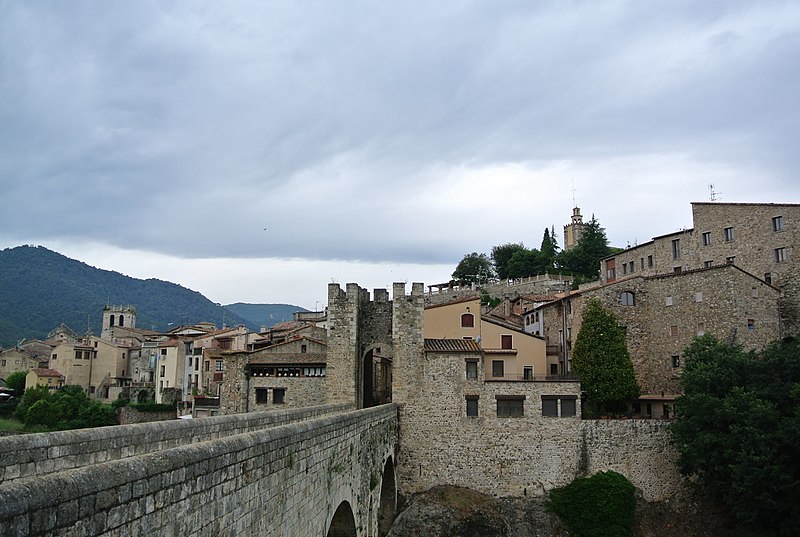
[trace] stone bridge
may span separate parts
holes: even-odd
[[[16,436],[0,438],[0,536],[44,535],[209,536],[269,535],[274,536],[368,537],[386,534],[393,518],[397,496],[395,470],[398,422],[396,405],[390,404],[354,411],[352,405],[342,404],[288,410]]]

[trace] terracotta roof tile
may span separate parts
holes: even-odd
[[[61,373],[55,370],[41,368],[37,368],[32,370],[37,376],[42,377],[64,377]]]

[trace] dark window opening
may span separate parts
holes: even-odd
[[[466,396],[466,416],[471,417],[478,417],[478,402],[479,400],[477,396]]]
[[[524,396],[509,396],[505,397],[501,396],[496,396],[497,412],[497,417],[520,417],[524,416]]]

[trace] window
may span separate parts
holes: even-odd
[[[531,366],[525,366],[523,370],[523,380],[533,380],[533,367]]]
[[[706,260],[708,261],[704,261],[704,263],[703,267],[706,268],[711,268],[713,265],[713,260]]]
[[[735,263],[735,257],[737,256],[730,256],[726,257],[726,264],[730,265],[734,265]]]
[[[542,416],[549,417],[572,417],[576,416],[577,396],[541,395],[542,405]]]
[[[777,216],[772,218],[772,227],[773,231],[777,232],[778,231],[783,231],[784,228],[783,223],[783,217],[781,216]]]
[[[680,355],[672,355],[671,359],[672,361],[672,367],[675,368],[679,368],[680,366]]]
[[[623,291],[620,295],[620,301],[621,305],[626,306],[635,306],[635,296],[633,292],[627,291]]]
[[[701,292],[696,292],[695,295],[695,302],[698,303],[702,302],[703,300],[703,293]]]
[[[466,417],[478,417],[478,403],[479,399],[478,396],[466,396],[465,400],[466,402]]]
[[[501,348],[504,349],[508,350],[513,348],[512,342],[512,335],[501,335]]]
[[[787,259],[785,247],[779,247],[781,248],[776,248],[774,251],[775,262],[777,263],[781,263],[786,262]]]
[[[723,229],[724,233],[724,241],[726,242],[730,242],[735,240],[735,236],[734,229],[733,227],[727,227]]]
[[[273,388],[273,404],[284,404],[285,400],[285,396],[286,390],[285,388]]]
[[[223,371],[224,365],[223,360],[216,360],[215,365],[215,370],[219,372]]]
[[[645,267],[644,262],[644,257],[640,258],[640,269],[643,270],[644,270]]]
[[[167,350],[166,348],[162,348],[161,350],[161,354],[162,356],[166,356],[167,354]]]
[[[705,334],[704,323],[700,322],[697,326],[697,334],[698,336],[702,336]]]
[[[680,266],[677,266],[673,267],[673,273],[677,274],[681,274],[682,272],[682,267]]]
[[[306,344],[302,344],[301,347],[301,353],[307,353],[307,346]]]
[[[747,319],[747,324],[746,324],[748,331],[754,331],[755,329],[755,320],[753,319]]]
[[[627,263],[624,263],[622,266],[623,271],[623,275],[626,275],[628,271],[628,267]]]
[[[256,400],[256,404],[267,404],[268,400],[268,388],[255,388]]]
[[[199,369],[199,357],[195,357],[194,363],[194,367],[195,371],[198,371]]]
[[[576,404],[577,398],[572,397],[570,398],[561,398],[561,417],[572,417],[576,416]]]
[[[654,263],[653,262],[653,256],[648,254],[647,259],[648,268],[653,268]]]
[[[524,402],[525,396],[496,396],[497,413],[497,417],[520,417],[524,416]]]
[[[58,359],[57,358],[57,355],[58,354],[54,353],[51,358],[54,360]]]
[[[504,377],[504,360],[492,360],[492,377]]]
[[[614,280],[616,276],[615,275],[615,268],[609,268],[611,269],[607,269],[607,275],[606,273],[607,280]]]
[[[550,375],[558,375],[558,364],[550,364]]]
[[[160,368],[160,377],[165,377],[165,365],[161,365]]]
[[[711,243],[711,232],[703,232],[701,236],[703,246],[709,246]]]
[[[680,239],[675,239],[671,241],[672,255],[673,259],[680,259],[681,255],[680,243]]]
[[[771,273],[765,273],[764,276],[764,281],[769,284],[771,285],[772,283]],[[54,357],[55,359],[55,354]]]
[[[558,398],[554,396],[542,396],[542,415],[548,417],[558,417]]]
[[[668,306],[672,306],[674,302],[672,296],[667,296],[665,300],[665,305]]]
[[[478,377],[478,361],[466,361],[466,379],[471,380],[476,380]]]
[[[4,358],[1,362],[0,360],[0,366],[6,366],[7,364],[7,362]]]
[[[470,313],[465,313],[461,315],[461,328],[474,328],[474,315]]]
[[[572,309],[571,300],[569,300],[566,302],[566,306],[567,314],[572,315]]]
[[[751,295],[753,298],[757,298],[758,296],[758,288],[756,287],[752,287],[751,290]]]
[[[671,325],[670,328],[670,335],[673,337],[677,337],[678,335],[678,326],[676,325]]]
[[[631,274],[633,274],[635,272],[635,268],[634,263],[632,260],[629,264],[629,269]]]
[[[204,371],[209,372],[210,370],[210,361],[206,360],[204,363]]]

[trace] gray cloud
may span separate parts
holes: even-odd
[[[614,241],[644,240],[684,224],[689,200],[705,199],[707,182],[720,181],[726,195],[754,201],[798,201],[798,155],[793,137],[798,127],[800,8],[789,2],[612,2],[596,3],[460,2],[390,5],[368,2],[176,4],[56,2],[3,4],[0,8],[0,178],[5,204],[0,216],[1,236],[102,242],[185,257],[287,257],[445,263],[500,242],[523,240],[537,246],[545,226],[567,223],[572,178],[587,216],[596,213]],[[526,167],[529,175],[509,193],[500,191],[495,171],[509,165]],[[652,191],[661,193],[659,208],[642,209]],[[664,179],[681,183],[681,189],[661,189]],[[467,183],[473,173],[495,179]]]

